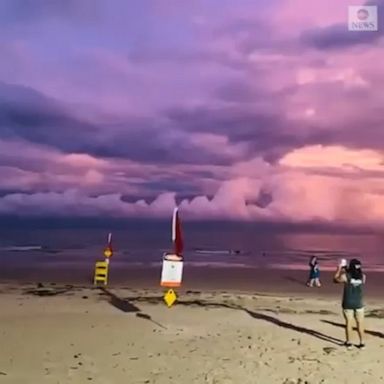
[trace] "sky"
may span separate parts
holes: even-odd
[[[318,0],[128,0],[1,0],[0,10],[0,216],[59,217],[161,218],[170,216],[174,207],[179,205],[181,216],[187,219],[242,220],[256,222],[320,223],[332,226],[379,228],[384,227],[384,107],[384,1]],[[378,5],[378,32],[348,31],[348,5]]]

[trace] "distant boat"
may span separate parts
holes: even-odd
[[[178,211],[178,208],[175,208],[173,212],[172,223],[172,236],[173,250],[173,254],[169,253],[165,253],[164,255],[164,259],[168,260],[179,261],[183,260],[183,249],[184,247],[182,235],[181,224]]]

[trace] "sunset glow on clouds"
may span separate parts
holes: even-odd
[[[384,77],[383,2],[369,2],[379,6],[379,32],[349,32],[347,27],[348,1],[262,0],[222,0],[183,2],[100,0],[35,1],[5,0],[0,3],[0,191],[0,215],[50,216],[169,217],[175,204],[180,205],[183,217],[194,219],[226,219],[283,222],[314,222],[352,226],[380,227],[384,225]]]

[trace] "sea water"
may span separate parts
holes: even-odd
[[[322,270],[334,269],[341,258],[349,259],[355,256],[361,260],[366,270],[384,271],[384,237],[376,234],[334,233],[295,231],[265,228],[246,224],[194,223],[185,223],[183,227],[185,265],[212,268],[236,268],[307,269],[309,258],[313,255],[317,255]],[[3,267],[0,271],[0,279],[3,271],[32,266],[44,269],[73,268],[87,268],[96,261],[103,258],[103,250],[106,244],[109,231],[113,233],[112,241],[114,250],[113,261],[114,265],[151,267],[160,266],[162,254],[172,248],[171,234],[169,222],[142,222],[125,226],[95,228],[78,226],[62,228],[36,227],[8,228],[4,226],[0,228],[0,260]]]

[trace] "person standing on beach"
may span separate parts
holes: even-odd
[[[316,285],[316,287],[321,287],[319,265],[316,256],[312,256],[309,263],[310,269],[310,273],[309,278],[307,282],[307,286],[310,287],[314,287],[312,286]]]
[[[356,259],[351,260],[348,267],[345,259],[343,259],[337,269],[333,280],[337,283],[343,283],[344,287],[342,303],[343,313],[346,324],[346,340],[344,345],[349,349],[352,349],[351,337],[353,326],[353,319],[355,319],[360,343],[357,347],[361,349],[365,348],[364,339],[364,314],[363,291],[363,286],[366,280],[366,277],[362,270],[360,261]]]

